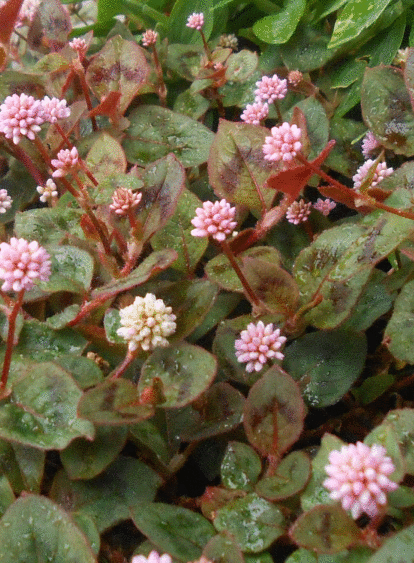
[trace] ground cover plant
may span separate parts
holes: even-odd
[[[409,563],[414,554],[414,408],[412,403],[414,315],[414,74],[413,1],[380,0],[373,6],[354,0],[304,0],[237,2],[233,0],[104,0],[78,2],[5,0],[0,4],[0,172],[0,355],[0,561],[6,563]]]

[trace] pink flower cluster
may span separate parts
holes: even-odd
[[[58,119],[67,118],[70,114],[70,109],[66,107],[66,100],[60,100],[56,98],[50,98],[47,96],[42,100],[37,100],[23,93],[19,95],[15,94],[7,96],[0,108],[0,132],[4,134],[6,138],[12,139],[14,144],[18,144],[23,136],[25,136],[33,141],[36,133],[41,130],[41,125],[46,122],[55,123]]]
[[[75,146],[71,150],[67,149],[63,149],[58,152],[56,159],[51,159],[51,164],[56,170],[52,173],[52,177],[58,178],[66,175],[76,168],[78,164],[79,158],[78,152]]]
[[[2,291],[13,291],[18,292],[23,289],[29,290],[33,287],[35,278],[46,282],[49,278],[51,273],[51,266],[50,257],[46,250],[35,241],[29,242],[22,238],[19,239],[12,237],[9,243],[3,242],[0,245],[0,278],[5,280],[2,286]]]
[[[386,449],[379,445],[369,446],[361,442],[356,443],[344,446],[339,450],[332,451],[329,455],[329,464],[324,468],[329,477],[322,483],[330,492],[330,497],[335,500],[340,500],[343,508],[351,511],[352,516],[355,520],[363,513],[374,518],[388,502],[386,493],[398,489],[398,485],[387,477],[396,469],[390,457],[386,456]]]
[[[354,184],[353,188],[358,191],[361,186],[364,182],[370,173],[373,166],[376,161],[369,159],[363,165],[358,168],[357,173],[353,177]],[[393,168],[387,168],[387,164],[384,162],[379,162],[376,166],[373,176],[372,175],[370,186],[373,187],[377,185],[385,178],[389,176],[394,172]]]
[[[241,115],[241,119],[247,123],[255,125],[259,125],[261,121],[267,117],[269,112],[269,108],[267,103],[263,103],[258,101],[251,104],[247,104],[246,107]]]
[[[274,161],[282,161],[287,162],[291,161],[302,148],[301,137],[301,129],[294,124],[291,125],[285,121],[281,126],[271,128],[271,136],[266,136],[263,151],[265,160]]]
[[[365,136],[362,142],[362,152],[365,158],[369,157],[371,153],[381,146],[371,131],[368,131],[368,132]]]
[[[79,59],[81,60],[85,57],[88,47],[84,39],[77,37],[76,37],[69,42],[69,46],[76,51],[77,51]]]
[[[155,45],[158,37],[158,33],[150,29],[144,32],[142,39],[142,44],[146,47],[148,47],[152,45]]]
[[[142,555],[137,555],[133,557],[131,563],[172,563],[172,559],[170,555],[166,553],[162,555],[158,554],[159,553],[154,550],[146,557]],[[204,556],[201,556],[199,560],[192,562],[195,563],[213,563]]]
[[[275,359],[283,360],[284,356],[279,350],[286,341],[286,337],[280,335],[280,329],[274,329],[272,322],[265,326],[261,320],[256,324],[252,323],[248,324],[247,329],[240,332],[240,339],[235,340],[236,356],[240,363],[247,363],[246,368],[246,372],[260,371],[268,360]]]
[[[5,189],[0,189],[0,212],[1,214],[6,213],[7,210],[11,208],[12,203],[12,199],[8,194],[7,190]]]
[[[311,212],[312,203],[308,202],[308,203],[302,199],[292,203],[289,207],[286,213],[286,219],[291,223],[298,225],[299,223],[307,221],[307,220]]]
[[[324,216],[328,216],[330,212],[331,211],[335,208],[337,204],[333,201],[328,198],[324,200],[320,198],[318,198],[316,202],[313,205],[314,209],[315,209],[321,212]]]
[[[231,235],[237,224],[234,220],[236,208],[231,206],[225,199],[215,202],[207,201],[203,203],[203,208],[196,208],[196,217],[190,221],[196,228],[191,231],[191,235],[198,237],[206,237],[210,236],[220,242],[225,240],[228,235]]]
[[[271,103],[278,99],[282,99],[286,96],[287,90],[287,79],[280,79],[276,73],[272,77],[264,76],[263,75],[262,79],[256,82],[257,89],[254,92],[256,96],[256,102],[266,102]]]
[[[204,14],[202,13],[194,13],[189,16],[187,21],[186,26],[192,29],[201,30],[204,24]]]
[[[142,198],[142,193],[134,193],[131,189],[121,188],[117,188],[114,193],[112,197],[112,203],[109,208],[115,213],[120,216],[125,216],[131,210],[139,204]]]

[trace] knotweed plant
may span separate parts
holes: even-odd
[[[300,563],[322,561],[365,563],[410,560],[414,551],[413,511],[414,441],[413,377],[414,207],[414,49],[408,47],[413,34],[410,3],[376,3],[365,13],[364,3],[309,1],[295,11],[287,1],[274,10],[269,2],[216,2],[193,5],[181,1],[115,2],[38,2],[1,1],[0,166],[0,562],[181,563]]]

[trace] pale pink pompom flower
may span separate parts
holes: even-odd
[[[6,213],[7,210],[11,208],[12,203],[12,199],[8,194],[7,190],[5,189],[0,189],[0,214]]]
[[[55,183],[52,179],[49,178],[46,182],[45,186],[37,186],[37,191],[40,195],[39,200],[45,203],[49,200],[53,200],[53,199],[57,198],[58,194],[57,187]]]
[[[158,37],[158,33],[153,30],[150,29],[144,32],[142,39],[142,43],[145,47],[149,47],[150,46],[155,45]]]
[[[13,291],[18,292],[23,289],[30,290],[33,286],[36,279],[47,281],[51,273],[51,266],[50,257],[46,250],[35,241],[30,242],[22,238],[19,239],[12,237],[9,243],[3,242],[0,245],[0,278],[4,280],[2,287],[2,291]]]
[[[324,467],[328,477],[322,484],[330,491],[330,497],[334,500],[340,500],[343,508],[351,511],[352,517],[356,520],[363,512],[371,517],[375,517],[387,503],[387,493],[398,488],[398,484],[387,478],[395,469],[392,459],[386,455],[386,448],[376,444],[369,446],[361,442],[354,444],[345,445],[339,450],[331,451],[329,455],[329,464]]]
[[[257,89],[254,92],[256,96],[256,101],[259,101],[271,103],[278,99],[282,99],[286,96],[287,90],[287,79],[280,79],[276,73],[272,77],[264,76],[263,75],[262,79],[256,82]]]
[[[201,30],[204,24],[204,14],[202,13],[194,13],[189,16],[187,21],[186,26],[192,29]]]
[[[269,110],[268,104],[260,102],[255,102],[252,104],[247,104],[246,107],[240,117],[244,122],[255,125],[259,125],[262,120],[267,118]]]
[[[125,216],[131,210],[139,204],[142,198],[142,193],[134,193],[131,189],[123,188],[117,188],[114,193],[112,197],[112,203],[109,208],[115,213],[120,216]]]
[[[371,153],[381,146],[371,131],[368,131],[368,132],[363,139],[361,148],[364,157],[367,158],[369,157]]]
[[[290,162],[302,148],[301,137],[301,129],[294,124],[291,125],[285,121],[281,126],[271,128],[271,136],[266,136],[263,151],[265,160],[274,161],[281,161]]]
[[[353,187],[357,192],[369,174],[375,162],[374,160],[369,159],[360,167],[358,169],[356,173],[353,177],[354,185]],[[373,175],[371,180],[370,187],[373,187],[377,185],[385,178],[389,176],[394,172],[394,168],[387,168],[387,164],[384,162],[379,162],[376,167]]]
[[[298,70],[293,70],[289,72],[288,77],[288,82],[294,86],[295,87],[296,87],[300,84],[303,79],[303,73]]]
[[[131,563],[172,563],[172,559],[170,555],[166,553],[162,555],[158,554],[154,549],[146,558],[144,555],[137,555],[132,558]]]
[[[337,204],[333,201],[328,198],[324,200],[320,198],[318,198],[316,202],[313,205],[314,209],[315,209],[321,212],[324,216],[328,216],[330,212],[331,211],[335,208]]]
[[[46,95],[41,101],[43,112],[44,120],[51,123],[55,123],[59,119],[65,119],[69,117],[71,112],[69,107],[68,109],[66,99],[60,100],[56,97],[50,98]]]
[[[303,199],[292,203],[287,210],[286,215],[286,219],[291,223],[297,225],[303,222],[307,221],[310,214],[312,205],[310,202],[306,203]]]
[[[71,148],[73,149],[64,149],[60,150],[58,154],[56,159],[51,159],[51,164],[56,170],[52,173],[52,177],[56,177],[57,178],[65,176],[73,170],[77,168],[79,160],[79,156],[76,147]]]
[[[231,206],[225,199],[215,202],[207,201],[203,203],[203,208],[196,208],[196,217],[190,221],[196,228],[191,231],[191,235],[198,237],[206,237],[210,236],[220,242],[225,240],[227,236],[232,234],[237,224],[234,220],[236,208]]]
[[[42,104],[40,100],[36,100],[32,97],[23,93],[19,95],[15,94],[7,96],[0,108],[0,132],[4,134],[6,138],[12,139],[14,144],[18,144],[24,135],[31,140],[35,140],[35,134],[41,129],[40,125],[44,123],[44,112]]]
[[[246,372],[260,371],[268,360],[277,359],[281,360],[285,357],[279,350],[286,341],[286,337],[280,335],[280,329],[274,329],[272,322],[265,326],[261,320],[256,324],[252,323],[248,324],[247,329],[240,332],[240,339],[235,340],[236,356],[240,363],[247,363],[246,368]]]
[[[81,60],[85,57],[88,47],[85,40],[81,38],[77,37],[76,37],[69,42],[69,46],[76,51],[77,51],[79,59]]]

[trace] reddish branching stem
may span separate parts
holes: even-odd
[[[0,398],[4,398],[7,394],[6,389],[11,362],[14,343],[14,339],[17,316],[22,306],[25,289],[21,289],[17,296],[17,299],[8,318],[8,332],[6,345],[6,349],[2,371],[2,374],[0,382]]]

